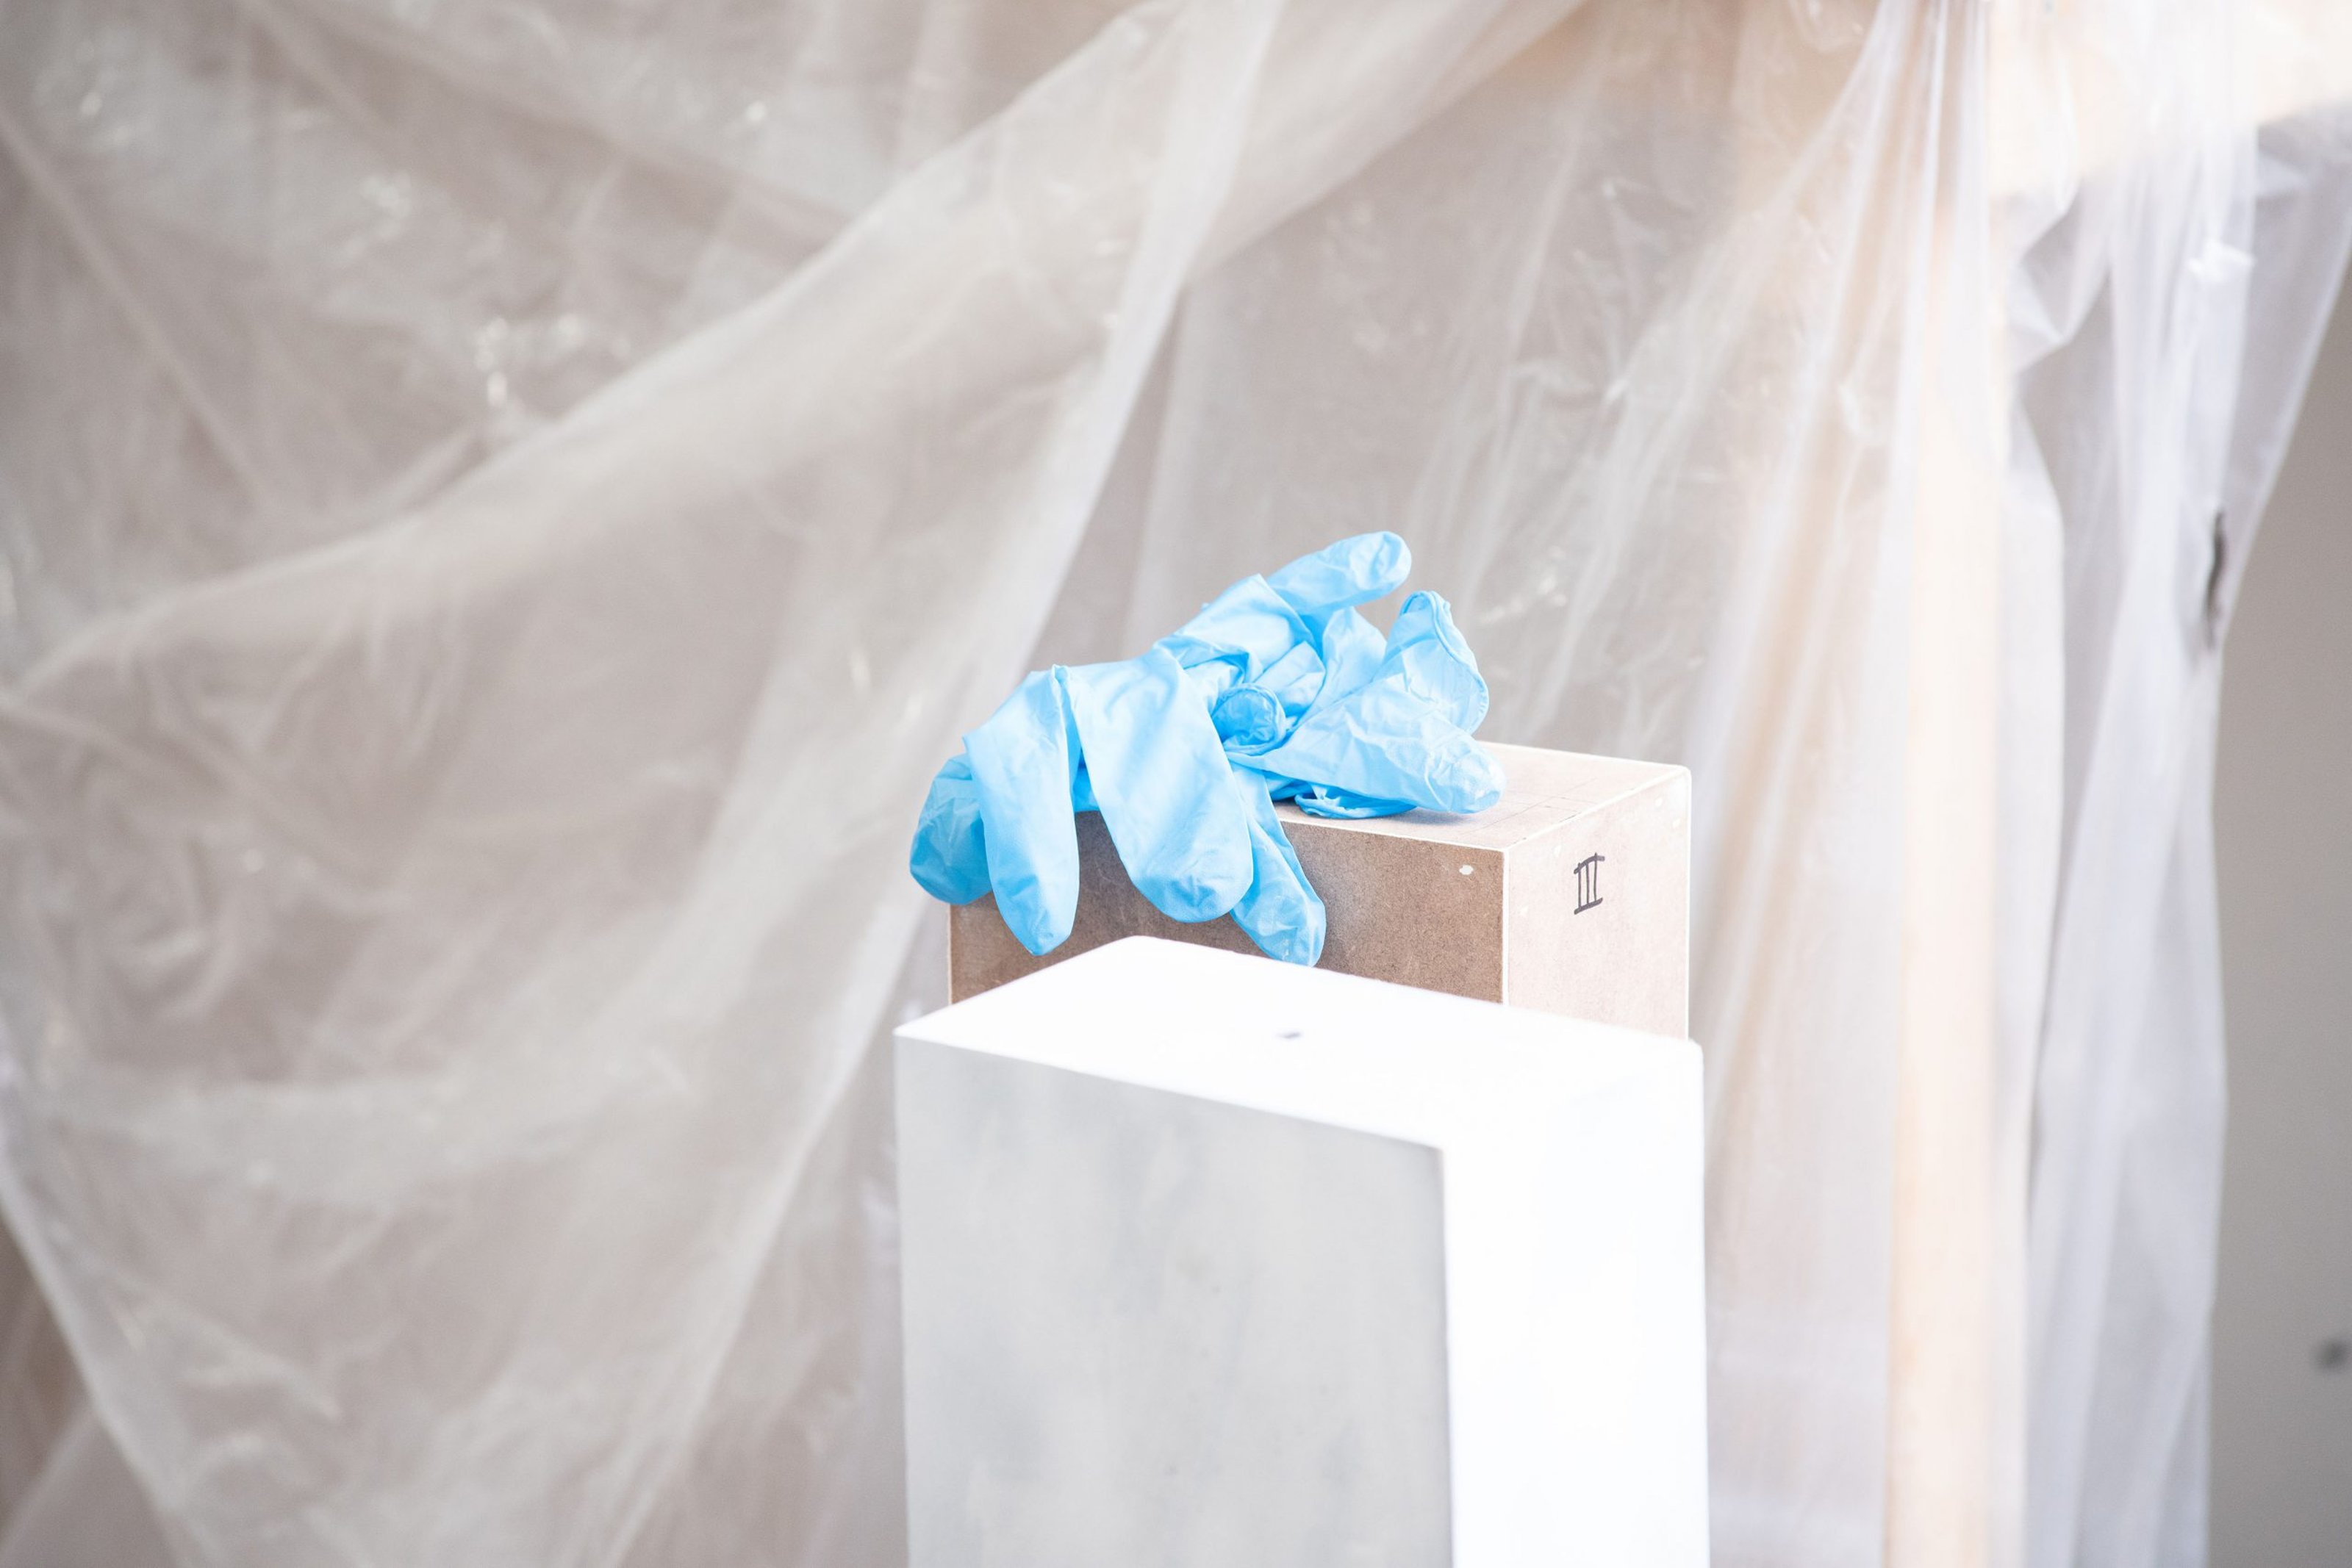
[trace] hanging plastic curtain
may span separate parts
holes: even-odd
[[[925,781],[1024,668],[1130,653],[1229,580],[1343,534],[1393,528],[1454,604],[1492,681],[1491,737],[1687,762],[1697,784],[1695,1030],[1708,1058],[1714,1528],[1721,1564],[2171,1564],[2200,1562],[2205,1348],[2219,1175],[2221,1020],[2206,805],[2221,629],[2352,233],[2351,42],[2318,5],[1504,0],[1380,6],[1318,0],[690,0],[649,9],[563,0],[17,0],[0,21],[0,1195],[18,1251],[0,1271],[0,1563],[813,1568],[901,1561],[887,1087],[872,1041],[935,991],[940,954],[902,857]]]

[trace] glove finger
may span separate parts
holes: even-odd
[[[1316,647],[1302,643],[1264,669],[1255,684],[1270,693],[1282,706],[1287,717],[1294,719],[1308,708],[1326,685],[1327,670]]]
[[[1222,742],[1232,751],[1265,749],[1280,740],[1289,723],[1280,702],[1273,694],[1255,685],[1234,687],[1212,707],[1213,721]]]
[[[909,868],[914,878],[930,895],[955,905],[971,903],[989,891],[990,883],[979,795],[966,756],[959,755],[943,765],[934,779],[921,810],[910,854]]]
[[[1349,608],[1331,616],[1321,630],[1318,643],[1326,674],[1312,706],[1318,708],[1335,704],[1376,677],[1386,656],[1386,646],[1381,632],[1361,614]]]
[[[1179,922],[1209,920],[1228,912],[1251,885],[1253,858],[1246,816],[1229,781],[1231,768],[1208,711],[1188,687],[1183,670],[1167,651],[1157,648],[1139,659],[1064,671],[1070,708],[1104,822],[1133,883],[1157,907]]]
[[[1071,797],[1077,757],[1059,671],[1032,673],[987,722],[965,737],[966,754],[980,807],[988,875],[1006,925],[1031,953],[1042,955],[1066,941],[1074,922],[1079,887],[1079,864]]]
[[[1454,626],[1447,602],[1436,594],[1425,591],[1413,594],[1405,601],[1390,633],[1383,659],[1383,675],[1394,669],[1409,688],[1455,727],[1474,732],[1487,712],[1490,695],[1469,646]]]
[[[1301,645],[1313,649],[1313,634],[1296,611],[1261,577],[1252,576],[1234,583],[1176,632],[1155,644],[1170,653],[1181,665],[1192,670],[1217,661],[1228,661],[1236,666],[1234,681],[1255,681],[1265,671]]]
[[[1312,623],[1338,611],[1381,598],[1401,586],[1411,570],[1411,553],[1403,539],[1392,533],[1378,532],[1347,538],[1291,562],[1267,576],[1266,581],[1297,612]]]
[[[1234,921],[1265,954],[1279,960],[1310,966],[1318,962],[1326,934],[1326,909],[1306,876],[1274,810],[1265,777],[1248,769],[1231,769],[1232,782],[1248,814],[1254,865],[1253,883],[1233,909]]]

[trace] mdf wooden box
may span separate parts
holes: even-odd
[[[1327,969],[1678,1037],[1687,1034],[1690,781],[1686,769],[1674,766],[1513,746],[1492,747],[1507,777],[1504,800],[1489,811],[1462,817],[1419,810],[1384,819],[1346,821],[1314,818],[1286,805],[1277,809],[1307,875],[1328,906]],[[1005,926],[989,896],[950,912],[950,997],[959,1001],[1126,936],[1149,936],[1250,953],[1257,950],[1229,917],[1189,925],[1158,912],[1131,885],[1097,814],[1078,818],[1082,885],[1072,936],[1046,956],[1031,956]]]

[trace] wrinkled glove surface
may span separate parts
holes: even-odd
[[[1097,810],[1134,885],[1158,908],[1179,922],[1206,921],[1229,913],[1269,956],[1309,965],[1320,957],[1325,912],[1285,837],[1272,802],[1291,798],[1310,814],[1367,818],[1421,808],[1456,813],[1481,810],[1498,801],[1504,781],[1496,761],[1471,737],[1487,710],[1487,688],[1442,598],[1424,591],[1408,597],[1386,639],[1354,608],[1399,588],[1410,570],[1410,551],[1398,536],[1381,532],[1344,539],[1265,576],[1243,579],[1138,659],[1034,672],[938,773],[923,808],[909,860],[914,877],[934,897],[964,904],[993,890],[1005,924],[1033,954],[1050,952],[1070,935],[1080,886],[1075,814]]]

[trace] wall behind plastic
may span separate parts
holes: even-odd
[[[2352,709],[2340,686],[2352,664],[2352,530],[2345,527],[2344,499],[2352,483],[2352,315],[2339,295],[2234,616],[2220,723],[2214,810],[2229,1027],[2229,1130],[2214,1326],[2211,1548],[2216,1563],[2327,1562],[2352,1532],[2352,1375],[2336,1345],[2352,1333],[2352,1228],[2345,1224],[2342,1196],[2352,1190],[2352,1055],[2343,1046],[2352,1009]]]
[[[0,1491],[21,1493],[0,1563],[53,1562],[134,1483],[183,1563],[885,1564],[898,1552],[886,1105],[868,1042],[929,984],[937,945],[899,862],[924,779],[1029,660],[1126,651],[1233,577],[1342,532],[1396,528],[1457,606],[1495,683],[1494,736],[1685,760],[1699,779],[1696,1033],[1708,1051],[1716,1538],[1725,1564],[2194,1561],[2220,1039],[2204,819],[2213,655],[2232,577],[2210,571],[2213,513],[2248,536],[2345,246],[2344,143],[2310,117],[2258,137],[2240,46],[2270,13],[1916,5],[1061,3],[388,5],[360,0],[37,0],[9,9],[0,77],[0,1202],[88,1386],[0,1426]],[[18,1364],[57,1367],[20,1285]]]

